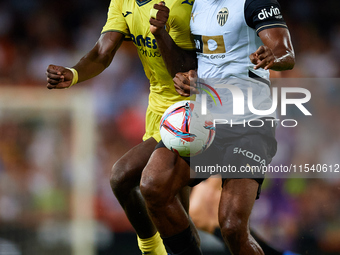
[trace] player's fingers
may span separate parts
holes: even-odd
[[[164,27],[164,22],[156,20],[157,19],[150,18],[149,23],[150,21],[150,24],[154,26],[159,28]]]
[[[260,46],[254,53],[258,55],[263,53],[264,51],[265,53],[265,47],[264,46]]]
[[[258,54],[257,58],[260,60],[262,60],[266,58],[267,58],[272,55],[272,52],[268,49],[266,50],[260,54]]]
[[[190,94],[199,94],[199,92],[195,87],[191,86],[190,87]]]
[[[264,60],[260,61],[256,66],[255,64],[254,69],[257,69],[262,68],[266,65],[266,61]]]
[[[196,70],[191,70],[188,72],[189,82],[190,80],[190,85],[196,87],[197,78],[197,74]]]
[[[164,4],[161,3],[163,2],[161,2],[158,4],[154,4],[153,8],[157,10],[166,11],[164,12],[169,12],[169,9],[166,5],[165,7],[165,3],[163,1]]]
[[[175,83],[175,87],[177,87],[177,88],[182,90],[185,93],[189,95],[194,94],[198,94],[198,92],[196,88],[186,84],[182,83]]]
[[[49,65],[47,69],[47,73],[56,74],[61,74],[64,68],[59,66],[51,65]]]
[[[264,54],[259,54],[258,56],[258,60],[262,61],[262,60],[266,58],[266,55]]]
[[[270,64],[271,60],[270,61],[267,57],[266,59],[264,59],[257,64],[254,68],[255,69],[264,68],[268,65]]]
[[[180,90],[176,89],[177,93],[182,96],[185,97],[190,97],[190,94],[184,92]]]
[[[56,80],[59,80],[64,78],[64,76],[59,74],[54,74],[46,72],[47,79],[48,78]]]
[[[58,85],[56,84],[60,83],[60,79],[53,79],[47,78],[47,80],[48,84],[54,85]]]
[[[181,78],[182,77],[180,77],[176,75],[173,79],[174,84],[176,88],[180,88],[181,89],[183,88],[185,84]]]
[[[169,8],[163,5],[156,4],[152,7],[154,8],[150,10],[150,14],[153,14],[153,18],[158,18],[158,15],[162,13],[164,15],[168,15],[170,11]]]
[[[181,88],[183,90],[187,93],[191,92],[190,91],[190,84],[187,77],[182,74],[176,74],[176,75],[173,79],[174,83],[177,88]]]
[[[258,61],[258,58],[257,58],[255,53],[253,53],[249,55],[249,57],[252,63],[256,65]]]
[[[274,64],[274,61],[270,61],[269,64],[267,64],[264,68],[265,70],[269,70]]]
[[[197,73],[196,70],[189,70],[188,73],[189,76],[192,77],[197,77]]]
[[[47,86],[48,89],[65,89],[69,87],[70,86],[70,82],[61,82],[63,83],[54,84],[48,83]]]
[[[56,84],[48,82],[47,87],[49,89],[54,89],[58,88],[59,84],[59,83]]]
[[[180,89],[176,89],[177,93],[182,96],[185,97],[190,97],[190,93],[187,93],[183,91]]]
[[[186,73],[176,73],[175,77],[174,78],[174,83],[176,78],[176,80],[178,83],[182,83],[185,84],[190,85],[190,81]]]
[[[197,74],[195,70],[190,70],[189,72],[181,73],[177,73],[174,79],[173,79],[176,84],[176,81],[178,85],[186,92],[192,94],[199,94],[198,90],[196,89],[197,75]]]
[[[167,13],[163,11],[158,11],[157,13],[150,17],[153,19],[155,19],[159,21],[163,22],[163,26],[165,22],[166,23],[169,17],[169,13]]]
[[[180,85],[175,83],[175,85],[174,83],[175,89],[179,95],[180,94],[182,96],[189,97],[190,95],[191,94],[183,90],[183,84],[181,87]]]

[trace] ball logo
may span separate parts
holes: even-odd
[[[225,8],[223,8],[218,12],[217,17],[217,21],[220,26],[223,26],[226,22],[228,18],[229,13],[228,9],[224,7]]]

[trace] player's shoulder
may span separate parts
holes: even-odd
[[[191,10],[195,1],[196,0],[171,0],[166,2],[167,5],[170,9],[171,10],[175,12],[179,12],[184,11],[184,12],[189,11],[191,12]]]
[[[268,5],[277,5],[279,4],[277,0],[245,0],[245,9],[249,8],[250,7],[254,8],[259,7],[265,6]]]
[[[166,1],[166,5],[169,7],[170,11],[170,15],[169,19],[170,23],[174,23],[178,24],[183,22],[188,23],[185,21],[189,20],[190,22],[190,17],[192,9],[194,2],[194,0],[169,0],[171,1]]]
[[[255,29],[257,33],[265,29],[276,27],[283,27],[287,28],[282,14],[281,7],[277,0],[245,0],[245,8],[244,12],[246,21],[248,26]]]
[[[179,5],[185,6],[186,5],[193,6],[193,5],[195,1],[193,0],[182,0],[178,1],[175,1],[181,4]]]

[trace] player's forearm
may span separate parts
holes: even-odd
[[[197,64],[196,53],[193,51],[185,50],[177,46],[169,34],[163,29],[159,34],[155,35],[155,37],[159,49],[168,71],[173,78],[178,72],[185,72],[189,70],[197,68]]]
[[[102,34],[96,44],[91,51],[84,56],[73,68],[78,71],[78,82],[81,82],[87,80],[96,76],[106,69],[111,63],[116,52],[120,46],[123,41],[124,36],[120,33],[116,32],[107,32],[109,33]]]
[[[294,51],[293,51],[289,49],[284,49],[286,50],[279,54],[275,54],[275,51],[274,53],[275,59],[273,65],[270,69],[277,71],[282,71],[289,70],[293,69],[293,68],[295,64],[295,58]]]
[[[78,83],[92,78],[98,75],[108,67],[111,62],[113,58],[113,56],[109,55],[103,55],[99,54],[97,50],[93,49],[78,62],[73,68],[77,70],[78,72]]]
[[[258,53],[256,57],[260,59],[260,61],[264,61],[264,65],[269,63],[269,66],[263,68],[268,67],[273,70],[278,71],[290,70],[294,67],[295,63],[295,56],[294,51],[291,40],[289,30],[285,28],[271,28],[259,32],[259,36],[264,44],[265,47],[267,47],[264,51],[261,49],[256,53]]]

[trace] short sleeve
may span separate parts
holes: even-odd
[[[194,40],[190,32],[190,21],[192,5],[186,4],[182,4],[185,2],[179,1],[173,1],[176,3],[170,7],[170,15],[168,23],[169,27],[167,27],[167,31],[177,45],[181,48],[188,50],[195,50]]]
[[[106,23],[103,28],[101,33],[109,32],[114,31],[119,32],[127,36],[128,37],[130,37],[130,33],[124,17],[123,14],[123,4],[124,0],[111,0],[108,12],[108,15]]]
[[[245,18],[248,26],[256,30],[257,33],[268,28],[281,27],[288,28],[283,18],[281,8],[277,0],[246,0],[245,7]]]

